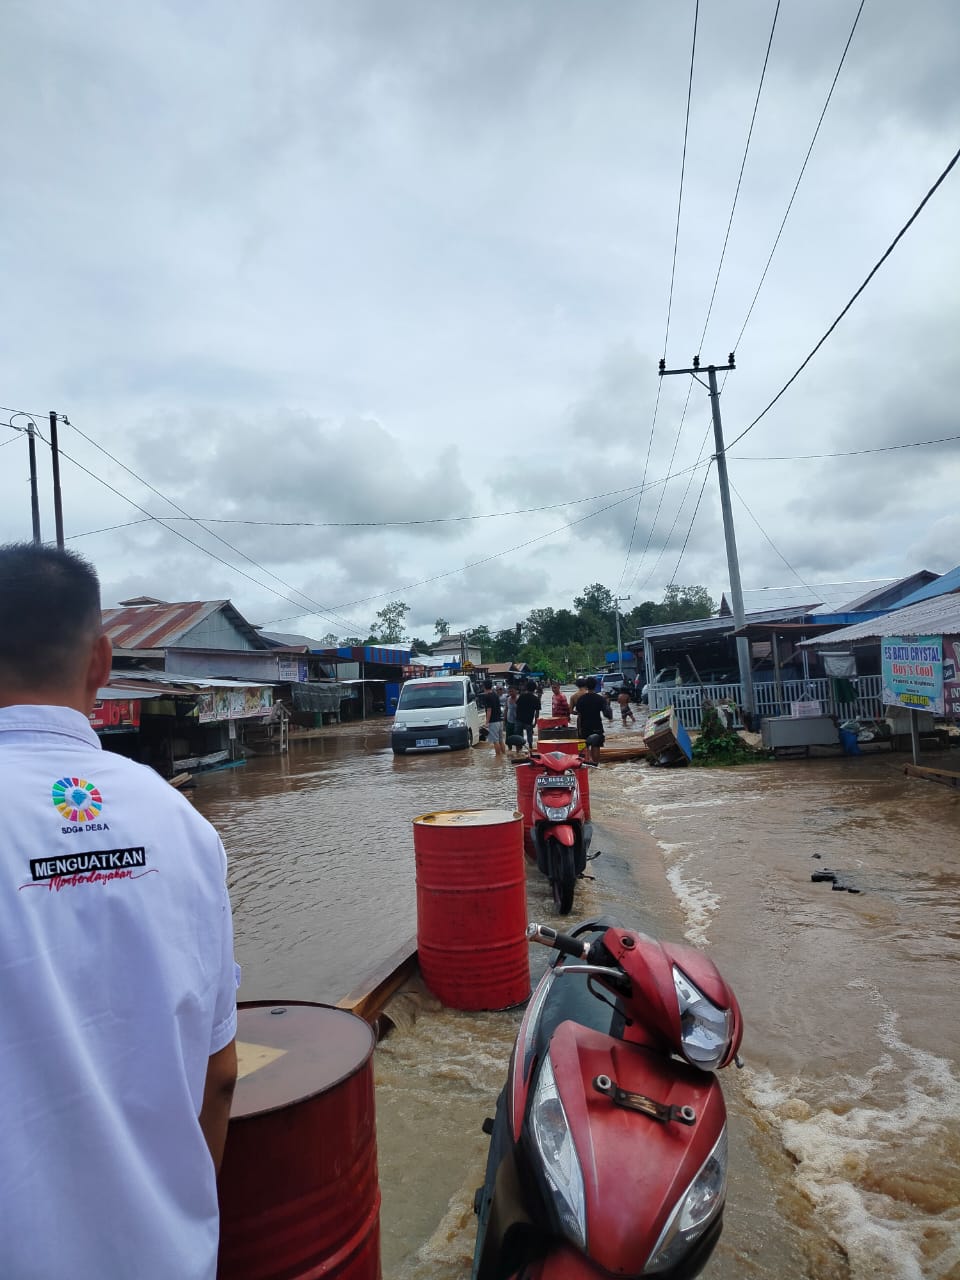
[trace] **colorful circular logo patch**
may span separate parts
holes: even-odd
[[[90,822],[100,814],[102,807],[102,795],[94,784],[83,779],[66,777],[59,780],[52,785],[52,801],[63,817],[71,822]]]

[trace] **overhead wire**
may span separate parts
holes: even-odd
[[[71,423],[73,430],[95,448],[103,454],[181,515],[231,551],[249,563],[260,572],[273,579],[286,589],[302,597],[304,601],[315,606],[317,613],[343,626],[350,620],[335,617],[336,611],[315,600],[307,593],[288,582],[214,531],[207,528],[175,501],[137,473],[75,424]]]
[[[742,505],[762,535],[782,562],[794,575],[804,588],[814,593],[814,589],[803,578],[799,572],[782,553],[767,533],[756,516],[728,476],[728,483]]]
[[[738,349],[757,302],[792,208],[843,67],[865,4],[865,0],[861,0],[854,19],[818,120],[778,230],[741,328],[731,350]]]
[[[676,583],[676,576],[678,572],[691,534],[700,508],[710,470],[709,465],[704,473],[703,483],[684,539],[680,554],[671,577],[671,583]]]
[[[715,301],[749,153],[782,0],[777,0],[767,42],[758,86],[756,94],[717,268],[697,350],[702,349]],[[655,514],[648,531],[647,539],[628,589],[632,589],[641,571],[660,516],[666,491],[660,493]],[[672,470],[689,405],[693,385],[690,381],[676,433],[668,471]],[[691,482],[689,481],[677,510],[671,531],[671,535],[687,499]],[[640,506],[639,502],[624,570],[621,576],[622,584],[632,549]],[[661,548],[654,570],[662,558],[664,548]],[[702,444],[696,461],[702,459],[703,449]]]
[[[688,80],[678,197],[671,271],[663,347],[665,357],[668,343],[675,283],[676,268],[688,141],[699,12],[699,0],[695,0],[695,7]],[[642,504],[643,487],[646,483],[662,390],[662,379],[658,379],[655,401],[641,483],[641,487],[627,551],[617,587],[618,592],[625,578],[631,555]]]
[[[960,159],[960,149],[958,149],[915,209],[862,282],[816,344],[776,394],[761,411],[726,447],[728,452],[755,427],[780,399],[808,365],[833,333],[892,253]]]
[[[238,566],[231,563],[152,513],[66,452],[60,447],[59,452],[61,457],[138,510],[149,519],[187,543],[237,574],[277,597],[299,607],[302,602],[284,594],[257,579]],[[303,611],[298,617],[314,613],[336,623],[341,627],[347,620],[336,617],[335,612],[317,608]],[[46,444],[51,444],[38,430],[37,435]],[[351,629],[356,630],[356,623],[350,623]],[[309,599],[303,592],[297,593]]]

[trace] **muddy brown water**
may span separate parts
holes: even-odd
[[[640,761],[604,766],[591,776],[598,862],[578,890],[577,916],[609,911],[649,933],[706,947],[738,992],[745,1016],[744,1070],[722,1076],[731,1116],[731,1165],[724,1236],[705,1274],[713,1280],[808,1276],[817,1280],[960,1280],[960,851],[960,793],[903,777],[903,757],[878,754],[714,770],[653,770]],[[482,746],[471,752],[393,759],[383,723],[364,730],[342,726],[275,756],[200,779],[193,800],[221,831],[228,849],[243,997],[334,1001],[416,930],[412,817],[436,809],[511,805],[516,797],[513,769]],[[464,1014],[441,1010],[426,990],[413,987],[390,1007],[396,1029],[376,1052],[384,1274],[387,1280],[466,1280],[474,1239],[473,1191],[482,1179],[486,1142],[479,1129],[501,1086],[520,1013]],[[546,882],[528,871],[528,915],[555,923]],[[862,893],[839,892],[809,878],[822,866]]]

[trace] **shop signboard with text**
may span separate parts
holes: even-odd
[[[95,701],[93,709],[89,716],[91,725],[97,732],[124,732],[138,728],[140,723],[140,700],[107,699]]]
[[[881,639],[882,701],[884,705],[928,711],[936,715],[944,715],[943,640],[941,636],[898,637],[891,636]]]
[[[960,720],[960,636],[943,636],[943,676],[944,698],[944,715]]]

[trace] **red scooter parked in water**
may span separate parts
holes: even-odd
[[[592,825],[586,818],[578,775],[584,770],[596,766],[579,755],[570,755],[557,751],[532,753],[530,760],[518,765],[519,769],[534,769],[538,772],[534,782],[532,834],[538,868],[549,880],[558,914],[565,915],[572,911],[576,882],[585,870],[593,833]]]
[[[558,951],[531,998],[517,1037],[495,1118],[483,1126],[492,1135],[485,1180],[474,1201],[480,1221],[471,1280],[593,1280],[613,1276],[687,1280],[702,1271],[721,1233],[727,1169],[726,1111],[715,1070],[736,1060],[743,1030],[738,1000],[709,958],[692,948],[661,943],[605,918],[584,922],[569,936],[537,924],[528,926],[527,936]]]

